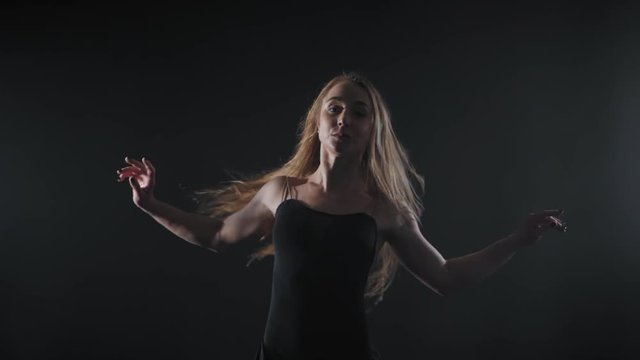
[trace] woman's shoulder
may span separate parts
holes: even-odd
[[[265,184],[266,187],[268,183],[268,185],[275,194],[273,195],[278,195],[278,194],[282,195],[282,192],[286,190],[287,187],[293,187],[301,185],[309,181],[307,178],[299,178],[291,176],[283,175],[279,175],[274,177]]]
[[[278,198],[282,193],[287,185],[289,181],[286,176],[280,175],[281,176],[276,176],[272,178],[265,183],[260,190],[264,195],[265,200],[269,200]]]
[[[401,226],[407,222],[413,212],[407,203],[403,202],[394,201],[385,196],[378,196],[376,199],[375,212],[375,216],[379,223],[379,230],[384,231]]]
[[[273,214],[281,202],[288,197],[294,187],[303,183],[307,180],[284,175],[279,175],[272,178],[264,184],[260,191],[262,194],[262,202],[270,209]]]

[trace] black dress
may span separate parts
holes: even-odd
[[[307,360],[340,359],[363,360],[380,359],[370,343],[365,311],[364,294],[368,274],[374,258],[377,238],[377,224],[373,217],[363,212],[350,214],[330,214],[313,209],[299,200],[290,198],[283,201],[276,210],[272,237],[275,248],[271,302],[263,338],[257,350],[256,360]]]

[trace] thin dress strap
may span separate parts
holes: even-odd
[[[283,201],[287,199],[289,194],[289,187],[288,176],[285,176],[285,181],[283,185],[283,189],[282,193],[283,195],[281,201]]]
[[[285,176],[285,182],[283,185],[283,194],[282,201],[289,199],[291,196],[292,190],[291,192],[291,187],[288,176]],[[297,194],[297,190],[295,189],[294,190]]]

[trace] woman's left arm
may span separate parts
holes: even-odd
[[[442,256],[427,240],[422,234],[415,217],[406,215],[405,219],[411,219],[385,230],[385,238],[389,243],[405,268],[427,286],[440,295],[448,295],[459,290],[479,283],[502,266],[522,247],[533,245],[542,235],[545,230],[553,228],[563,232],[567,229],[566,225],[555,216],[562,214],[562,210],[547,210],[542,212],[529,214],[522,226],[513,233],[476,252],[462,256],[445,260]]]
[[[532,245],[539,240],[544,232],[550,229],[555,229],[565,233],[567,229],[566,224],[556,217],[562,214],[564,210],[546,210],[539,213],[530,213],[520,228],[513,233],[476,252],[464,256],[448,259],[446,265],[452,281],[451,287],[453,291],[480,283],[483,279],[492,274],[508,261],[519,249]]]

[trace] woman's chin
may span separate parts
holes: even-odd
[[[354,148],[345,144],[338,144],[335,146],[331,147],[331,152],[337,156],[342,156],[340,157],[349,156],[355,156],[357,152]]]

